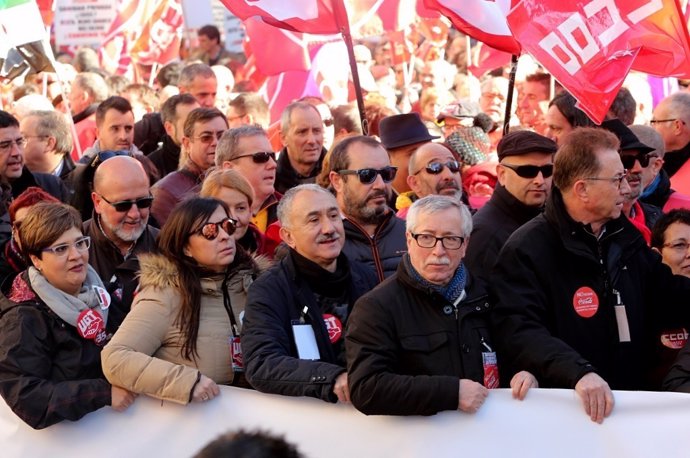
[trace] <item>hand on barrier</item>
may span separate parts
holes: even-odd
[[[111,406],[115,411],[122,412],[126,410],[131,404],[133,404],[137,396],[137,394],[120,387],[112,385],[111,388]]]
[[[605,417],[608,417],[612,411],[614,406],[614,401],[613,394],[607,382],[596,373],[590,372],[581,378],[575,386],[575,390],[581,397],[586,414],[594,421],[598,423],[602,423]]]
[[[538,381],[534,375],[527,371],[521,371],[516,373],[511,380],[510,385],[512,392],[513,398],[517,399],[522,400],[526,397],[527,393],[530,388],[538,388]]]
[[[488,389],[479,383],[468,379],[460,379],[459,388],[459,404],[458,409],[465,412],[472,413],[476,412],[481,406],[489,393]]]
[[[218,386],[214,381],[207,377],[201,374],[199,381],[194,388],[192,395],[192,402],[204,402],[212,399],[220,394],[220,390]]]

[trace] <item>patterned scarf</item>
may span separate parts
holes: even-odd
[[[409,254],[406,254],[403,258],[406,267],[411,274],[412,278],[420,284],[426,289],[430,289],[437,292],[451,303],[455,303],[459,297],[463,294],[467,279],[465,266],[462,262],[458,268],[457,268],[453,277],[445,286],[438,285],[431,283],[422,277],[411,264]]]

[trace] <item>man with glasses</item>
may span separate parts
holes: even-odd
[[[27,144],[27,139],[21,134],[19,121],[10,113],[0,110],[0,245],[4,244],[11,237],[11,226],[9,220],[8,208],[12,199],[17,197],[28,188],[32,186],[39,187],[59,200],[64,202],[69,201],[69,194],[67,189],[60,178],[50,174],[31,172],[24,164],[24,149]]]
[[[92,242],[89,251],[89,263],[98,273],[109,292],[122,300],[123,308],[129,310],[137,284],[136,276],[139,269],[138,255],[152,251],[155,247],[158,230],[148,224],[153,197],[151,196],[149,178],[138,159],[124,155],[108,158],[96,169],[91,196],[94,207],[93,218],[84,222],[84,234],[91,237]]]
[[[346,242],[343,250],[350,260],[366,263],[374,269],[380,281],[394,273],[402,256],[406,251],[404,221],[397,217],[388,205],[391,195],[391,185],[398,169],[391,166],[388,155],[382,144],[370,137],[364,136],[348,137],[336,145],[331,152],[329,177],[344,219]]]
[[[412,191],[400,194],[396,200],[397,216],[405,220],[410,205],[416,200],[431,195],[444,195],[460,199],[462,195],[462,186],[460,172],[461,166],[449,148],[442,144],[436,143],[428,143],[419,147],[411,156],[408,168],[409,175],[407,181]]]
[[[230,128],[235,128],[244,125],[251,125],[256,124],[267,130],[270,124],[270,113],[268,105],[264,99],[259,94],[246,92],[239,94],[233,99],[229,103],[227,111],[227,117]]]
[[[663,167],[666,172],[671,179],[673,188],[685,194],[690,194],[690,185],[683,183],[675,183],[672,178],[688,160],[690,156],[690,113],[690,92],[676,92],[663,99],[655,108],[650,123],[663,137],[666,152]]]
[[[278,206],[281,236],[288,247],[287,255],[275,266],[260,276],[249,289],[241,337],[247,380],[259,391],[291,396],[308,396],[331,402],[349,403],[350,395],[345,364],[344,331],[349,315],[356,300],[376,285],[376,279],[368,268],[348,259],[342,252],[345,237],[342,220],[337,202],[329,191],[314,184],[306,184],[290,189]]]
[[[228,127],[226,118],[217,108],[195,108],[190,112],[184,124],[184,134],[182,138],[183,155],[180,159],[181,165],[179,169],[169,174],[155,184],[151,190],[155,198],[151,211],[158,224],[163,225],[176,204],[188,197],[197,194],[206,171],[215,164],[216,148],[219,140]]]
[[[20,127],[21,134],[26,140],[26,145],[24,149],[24,162],[31,172],[35,172],[52,174],[59,177],[65,182],[70,172],[76,167],[70,155],[73,146],[72,141],[72,136],[68,122],[61,113],[54,111],[32,111],[21,120]]]
[[[324,125],[319,112],[315,107],[305,102],[294,102],[285,108],[281,117],[281,128],[280,137],[284,147],[280,152],[277,166],[275,186],[276,191],[282,194],[291,188],[300,184],[314,183],[321,170],[323,159],[326,153],[324,146]]]
[[[620,143],[614,134],[599,128],[577,128],[562,140],[554,161],[554,186],[543,213],[516,230],[501,250],[491,278],[497,302],[492,314],[499,360],[514,369],[527,370],[535,375],[541,386],[574,389],[580,397],[586,413],[592,420],[601,423],[611,412],[614,405],[613,390],[651,390],[660,388],[660,381],[654,378],[660,346],[657,333],[663,328],[684,327],[690,323],[690,310],[685,302],[690,292],[690,279],[674,275],[646,245],[641,235],[622,214],[625,197],[630,191],[619,152]]]
[[[620,119],[610,119],[602,123],[601,127],[613,133],[617,136],[621,144],[620,151],[621,161],[627,172],[626,180],[631,191],[626,195],[623,210],[624,214],[642,234],[645,240],[649,244],[651,240],[651,229],[662,214],[660,207],[638,201],[645,187],[648,183],[643,179],[649,175],[643,173],[650,165],[654,148],[642,143],[628,127]]]
[[[268,226],[277,220],[277,205],[282,195],[276,192],[274,187],[276,175],[276,155],[272,150],[271,144],[264,129],[255,125],[247,125],[230,129],[224,133],[218,144],[216,152],[216,166],[226,169],[233,169],[239,172],[250,184],[254,192],[254,196],[252,212],[252,223],[256,225],[261,232],[265,233]]]
[[[422,198],[412,205],[407,218],[406,241],[408,250],[393,277],[359,299],[350,317],[346,337],[346,351],[352,404],[365,414],[404,415],[431,415],[443,410],[461,410],[472,414],[479,409],[491,389],[499,387],[499,367],[488,326],[489,308],[488,295],[481,282],[477,282],[462,262],[473,223],[469,210],[456,199],[435,195]],[[529,388],[537,385],[534,377],[524,372],[516,375],[511,384],[517,397],[523,398]]]
[[[471,242],[468,247],[465,262],[476,277],[486,282],[487,286],[491,286],[490,273],[501,249],[506,241],[515,230],[539,214],[542,210],[550,191],[553,171],[553,158],[557,148],[555,142],[539,134],[529,131],[515,131],[508,134],[499,141],[497,148],[500,163],[497,168],[498,182],[490,199],[473,217],[473,229]]]

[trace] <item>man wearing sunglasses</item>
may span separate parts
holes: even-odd
[[[553,171],[553,158],[557,148],[555,142],[539,134],[529,131],[516,131],[508,134],[499,141],[497,148],[500,163],[497,168],[498,182],[490,199],[473,217],[474,228],[472,232],[472,240],[468,247],[465,261],[475,276],[489,283],[489,274],[503,245],[515,230],[541,212],[550,190]]]
[[[281,128],[280,137],[284,147],[280,152],[277,165],[275,188],[279,193],[283,194],[289,189],[300,184],[314,183],[321,170],[323,159],[326,153],[324,146],[324,125],[319,112],[315,107],[305,102],[294,102],[285,108],[281,117]]]
[[[642,193],[644,188],[648,183],[643,180],[645,169],[650,168],[654,148],[646,145],[639,140],[632,131],[620,119],[611,119],[603,122],[600,126],[617,136],[621,144],[620,153],[622,163],[627,172],[626,179],[631,190],[626,196],[623,209],[624,214],[642,234],[648,244],[651,242],[651,229],[662,214],[661,209],[657,207],[638,200]]]
[[[574,389],[581,399],[586,414],[594,421],[601,423],[612,411],[614,404],[613,390],[659,390],[661,385],[654,373],[662,344],[658,337],[662,327],[681,328],[690,324],[690,310],[686,303],[690,288],[690,279],[674,275],[657,254],[648,248],[641,235],[622,213],[625,197],[630,191],[619,152],[620,142],[615,135],[601,128],[577,128],[562,140],[555,158],[554,186],[543,213],[525,224],[514,232],[501,251],[491,276],[491,285],[497,301],[492,316],[499,359],[514,368],[533,372],[541,386]]]
[[[230,129],[223,134],[216,151],[216,165],[224,169],[236,169],[250,184],[254,192],[254,197],[252,209],[252,221],[264,234],[268,226],[277,220],[277,205],[282,195],[276,192],[274,187],[276,176],[276,156],[272,149],[271,144],[264,129],[256,125],[246,125]]]
[[[160,225],[164,224],[175,205],[189,196],[197,194],[206,171],[215,164],[216,148],[219,140],[228,127],[226,118],[218,109],[201,107],[193,110],[188,115],[184,125],[184,135],[182,139],[183,156],[180,161],[184,164],[177,170],[169,174],[155,184],[150,191],[155,198],[151,210],[153,216]]]
[[[406,251],[404,221],[396,216],[388,205],[391,195],[391,185],[396,175],[397,169],[391,166],[389,156],[381,143],[369,136],[357,136],[344,139],[333,148],[330,158],[330,170],[329,177],[344,219],[346,239],[344,250],[349,259],[370,265],[375,271],[380,281],[394,273],[402,256]]]
[[[445,195],[460,200],[462,196],[462,187],[460,171],[461,166],[447,146],[437,143],[428,143],[419,147],[411,156],[408,168],[409,174],[407,181],[412,191],[400,194],[396,200],[397,216],[405,220],[410,205],[416,200],[431,195]]]
[[[89,262],[99,274],[109,292],[116,295],[122,302],[123,309],[129,311],[137,284],[136,276],[139,269],[138,254],[152,251],[156,247],[155,239],[159,231],[148,224],[152,199],[148,176],[137,159],[127,156],[115,156],[106,160],[96,169],[91,196],[94,206],[93,218],[84,222],[84,234],[91,237],[91,245],[89,251]]]

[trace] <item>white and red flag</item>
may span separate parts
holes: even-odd
[[[273,26],[300,32],[315,34],[332,34],[341,32],[335,9],[339,1],[325,0],[301,0],[297,1],[275,0],[220,0],[233,14],[244,20],[248,18],[257,16]]]
[[[151,16],[146,17],[139,34],[130,51],[130,55],[135,62],[144,65],[165,65],[179,58],[179,52],[184,24],[182,6],[180,0],[161,0],[157,5]]]
[[[515,37],[527,51],[555,77],[579,101],[579,107],[598,123],[602,121],[630,69],[634,69],[661,76],[690,77],[690,41],[685,21],[678,0],[580,0],[574,1],[552,0],[521,0],[509,14],[508,23]]]
[[[506,19],[512,7],[516,4],[519,0],[423,0],[425,7],[439,11],[451,20],[454,25],[462,32],[496,49],[513,54],[520,55],[521,47],[512,34]],[[561,1],[563,3],[570,3]]]

